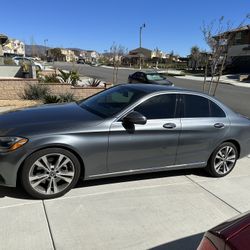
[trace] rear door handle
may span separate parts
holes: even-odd
[[[226,126],[222,123],[215,123],[214,126],[216,128],[224,128]]]
[[[162,126],[167,129],[172,129],[176,127],[176,124],[174,123],[167,123]]]

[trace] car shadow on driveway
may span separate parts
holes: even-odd
[[[80,188],[90,186],[96,186],[110,184],[114,183],[129,182],[141,180],[152,179],[160,178],[173,177],[189,175],[193,175],[211,178],[204,170],[205,169],[190,169],[186,170],[175,170],[158,172],[150,173],[127,175],[116,177],[111,177],[93,180],[88,180],[84,181],[80,180],[78,183],[75,188]]]
[[[141,174],[130,175],[117,177],[112,177],[100,179],[92,180],[87,180],[85,181],[79,180],[75,188],[82,188],[90,186],[95,186],[106,185],[114,183],[130,182],[134,181],[150,179],[161,178],[190,175],[193,174],[193,175],[204,176],[209,177],[203,169],[190,169],[186,170],[176,170],[160,172]],[[27,194],[26,193],[23,189],[19,183],[16,188],[4,187],[5,186],[0,187],[0,200],[1,202],[1,198],[9,197],[17,199],[35,200]]]
[[[163,244],[149,249],[152,250],[166,250],[164,249],[171,250],[181,250],[179,249],[192,250],[197,249],[198,246],[204,234],[205,233],[201,233],[197,234],[186,237],[170,242]]]
[[[17,186],[16,188],[10,187],[5,187],[1,186],[0,189],[0,201],[1,203],[1,198],[9,197],[17,199],[22,199],[31,200],[35,200],[32,198],[27,194],[26,193],[21,186]]]

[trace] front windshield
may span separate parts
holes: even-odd
[[[79,103],[80,106],[95,114],[104,118],[106,118],[111,117],[116,115],[131,104],[135,102],[145,95],[147,93],[142,90],[138,88],[128,86],[124,86],[120,85],[122,86],[117,86],[106,90],[83,101]]]
[[[147,79],[151,81],[155,81],[164,80],[165,78],[159,74],[155,73],[151,73],[153,74],[146,74]]]

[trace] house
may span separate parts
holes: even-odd
[[[217,41],[223,38],[225,47],[227,48],[227,56],[226,65],[228,69],[232,72],[237,73],[250,73],[250,25],[246,25],[246,26],[241,27],[227,32],[222,34],[218,34],[218,35],[214,37]]]
[[[15,39],[8,39],[8,41],[4,44],[3,49],[4,56],[12,56],[10,57],[17,56],[25,56],[25,45],[22,41]]]
[[[141,47],[140,47],[130,51],[129,50],[129,54],[123,58],[123,63],[126,64],[133,65],[137,65],[146,63],[150,61],[152,57],[152,50]]]
[[[97,51],[91,50],[86,50],[85,53],[85,61],[88,62],[92,63],[93,62],[97,62],[100,57],[99,53]]]
[[[73,50],[67,49],[61,49],[61,53],[64,57],[65,59],[64,61],[68,62],[72,62],[77,60],[78,59]]]

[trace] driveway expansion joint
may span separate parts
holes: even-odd
[[[193,180],[193,179],[186,175],[184,176],[191,181],[191,182],[205,191],[214,197],[219,200],[226,205],[235,211],[239,214],[243,213],[242,212],[238,210],[234,207],[225,201],[221,198],[210,191],[201,185],[197,182]]]
[[[49,221],[48,216],[45,205],[44,200],[42,200],[43,207],[46,219],[46,221],[48,226],[49,234],[51,239],[52,245],[54,250],[56,250],[55,244],[52,233],[51,227]]]

